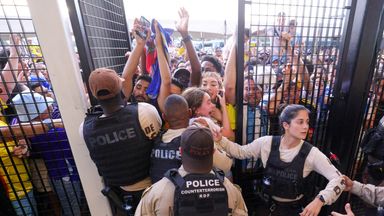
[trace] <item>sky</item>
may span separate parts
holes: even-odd
[[[139,0],[141,1],[133,0],[123,0],[126,12],[126,16],[128,20],[128,25],[131,26],[135,17],[145,16],[149,20],[156,18],[161,23],[163,27],[174,28],[175,22],[179,19],[178,10],[181,7],[185,7],[189,13],[190,19],[190,24],[189,29],[192,31],[197,31],[199,30],[206,31],[210,30],[214,32],[224,32],[224,22],[226,19],[227,25],[227,29],[232,32],[237,22],[237,8],[238,0]]]
[[[135,17],[145,16],[149,21],[153,18],[158,19],[163,26],[170,28],[174,28],[174,24],[178,17],[177,9],[183,6],[189,11],[190,19],[190,31],[196,31],[224,33],[224,19],[227,24],[227,32],[230,33],[234,31],[237,23],[237,10],[238,0],[143,0],[139,1],[135,0],[123,0],[124,3],[129,26],[131,26]],[[274,17],[278,12],[283,11],[287,14],[287,22],[291,19],[297,19],[298,26],[302,26],[306,29],[311,29],[320,25],[325,26],[329,25],[334,26],[341,26],[341,19],[334,22],[335,17],[343,17],[344,10],[340,10],[343,6],[347,4],[348,0],[304,0],[252,0],[252,7],[246,7],[245,16],[246,27],[253,25],[272,25],[276,21]],[[314,30],[310,30],[312,35]],[[251,14],[258,14],[252,16]]]

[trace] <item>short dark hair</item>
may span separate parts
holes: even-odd
[[[3,49],[0,53],[0,69],[3,70],[6,65],[7,64],[10,53],[10,50],[8,49]],[[13,70],[15,69],[13,68],[12,68]]]
[[[211,55],[205,55],[204,57],[203,55],[203,59],[202,57],[201,63],[205,61],[207,61],[213,64],[218,73],[220,73],[221,75],[222,70],[222,66],[218,59],[215,57]]]
[[[181,89],[182,92],[184,90],[184,86],[183,85],[179,80],[180,79],[174,78],[171,79],[171,84],[173,84]]]
[[[139,75],[136,79],[135,83],[136,83],[140,80],[143,80],[149,82],[147,83],[151,83],[152,79],[152,77],[146,74],[143,74]]]
[[[164,104],[164,115],[165,119],[169,124],[170,128],[173,129],[172,127],[176,126],[177,125],[181,125],[188,126],[189,120],[190,117],[188,104],[184,97],[180,95],[175,94],[171,94],[165,99]]]
[[[176,63],[177,64],[178,63],[178,59],[174,58],[171,58],[171,62],[170,60],[171,64]]]

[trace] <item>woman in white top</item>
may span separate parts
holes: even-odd
[[[232,156],[239,159],[253,158],[261,158],[264,169],[263,185],[264,191],[271,199],[271,206],[269,206],[269,215],[289,215],[314,216],[318,215],[323,205],[329,205],[336,201],[343,190],[345,186],[344,182],[340,173],[331,163],[328,159],[319,149],[304,141],[309,129],[309,112],[304,106],[295,104],[286,106],[279,117],[280,124],[284,130],[284,134],[280,137],[265,136],[257,139],[247,145],[241,146],[228,140],[219,133],[213,131],[215,139],[224,150]],[[319,192],[315,199],[305,206],[303,202],[304,194],[305,190],[306,178],[313,170],[329,180],[326,188]]]

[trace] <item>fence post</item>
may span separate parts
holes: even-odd
[[[65,124],[68,137],[77,167],[87,200],[90,211],[92,215],[112,215],[110,209],[107,199],[100,192],[103,187],[102,179],[98,174],[96,167],[90,158],[88,150],[83,140],[79,134],[79,127],[85,116],[87,104],[79,67],[74,48],[75,44],[72,38],[68,13],[65,9],[67,8],[65,1],[55,0],[27,0],[33,20],[49,73],[63,120]]]

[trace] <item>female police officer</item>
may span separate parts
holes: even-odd
[[[309,125],[309,112],[303,105],[288,105],[282,112],[279,118],[280,123],[284,130],[284,134],[280,137],[265,136],[257,139],[247,145],[241,146],[228,140],[220,134],[214,132],[216,141],[224,148],[226,152],[238,159],[255,158],[261,158],[264,169],[263,186],[264,191],[270,198],[269,215],[292,215],[311,216],[318,215],[323,205],[334,203],[345,187],[343,180],[339,171],[334,167],[323,153],[319,149],[304,141],[308,131]],[[330,180],[325,189],[319,192],[315,199],[304,207],[304,197],[306,178],[313,170]]]

